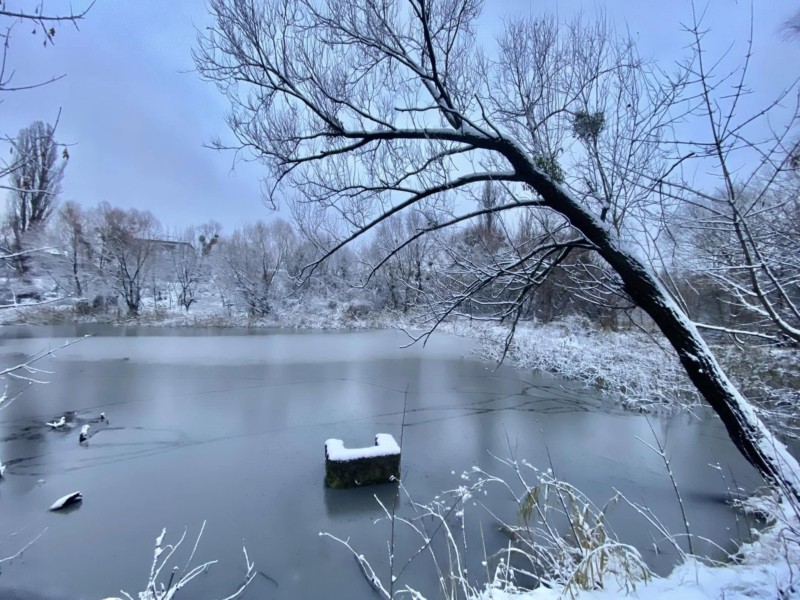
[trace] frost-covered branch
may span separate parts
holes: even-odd
[[[7,378],[11,378],[27,382],[29,385],[35,383],[48,383],[45,381],[36,379],[35,375],[42,374],[50,374],[50,372],[32,366],[45,358],[50,357],[55,357],[57,352],[73,345],[89,336],[72,340],[69,340],[57,348],[50,348],[41,351],[31,356],[24,361],[16,365],[0,370],[0,379]],[[0,410],[8,406],[21,395],[21,391],[9,397],[9,390],[7,384],[1,396],[0,394]]]
[[[165,584],[161,574],[185,539],[186,535],[186,529],[175,543],[165,545],[166,527],[156,539],[153,558],[145,589],[137,594],[137,600],[172,600],[185,587],[193,580],[207,571],[210,566],[218,563],[216,559],[192,566],[192,562],[206,525],[204,521],[196,538],[195,543],[186,563],[182,569],[174,564],[169,572],[169,578]],[[243,581],[235,592],[219,600],[233,600],[241,596],[257,574],[254,563],[250,561],[245,545],[242,549],[244,555],[246,570]],[[120,591],[126,600],[134,600],[134,596],[124,591]],[[110,600],[122,600],[118,598]]]

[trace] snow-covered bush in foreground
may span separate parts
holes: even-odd
[[[696,558],[688,557],[666,578],[655,577],[639,585],[631,596],[643,600],[669,600],[678,598],[682,600],[789,599],[800,598],[800,511],[785,500],[781,501],[774,494],[744,502],[744,509],[760,513],[771,525],[759,533],[756,542],[743,545],[731,559],[732,564],[711,566]],[[488,586],[472,600],[555,600],[564,597],[569,592],[564,586],[544,587],[526,591]],[[612,600],[622,595],[618,589],[608,588],[603,590],[582,591],[571,595],[574,600]]]
[[[521,496],[513,495],[519,509],[519,525],[505,525],[511,541],[507,549],[508,555],[521,560],[508,562],[505,569],[501,571],[503,578],[496,577],[492,584],[493,589],[513,589],[516,572],[533,576],[543,585],[549,588],[561,588],[573,596],[584,590],[604,589],[610,587],[626,592],[634,592],[638,583],[649,581],[652,575],[637,549],[618,540],[606,521],[606,511],[620,499],[615,497],[601,509],[575,487],[554,477],[551,471],[542,472],[526,462],[521,464],[507,462],[514,470],[525,492]],[[491,477],[481,469],[473,469],[474,474],[492,481],[499,481],[514,495],[514,489],[504,481]],[[536,483],[530,486],[521,467],[535,474]],[[566,523],[563,532],[558,522]]]
[[[377,575],[366,557],[355,549],[348,540],[326,533],[320,534],[342,543],[353,555],[370,584],[387,600],[407,596],[420,600],[426,597],[405,574],[412,562],[429,559],[438,583],[437,599],[475,599],[493,591],[508,593],[519,589],[516,582],[520,579],[573,594],[586,590],[609,588],[630,592],[653,577],[637,549],[618,540],[606,521],[606,508],[598,508],[576,488],[529,464],[500,460],[513,474],[507,480],[476,467],[462,475],[463,484],[436,497],[427,504],[415,503],[401,483],[397,492],[406,494],[414,513],[408,517],[397,512],[397,503],[389,508],[378,500],[391,527],[389,547],[390,576],[383,579]],[[507,547],[488,557],[485,548],[473,548],[469,540],[476,528],[482,527],[486,516],[510,539]],[[499,491],[511,496],[516,507],[517,522],[505,522],[484,503],[483,497]],[[401,557],[394,546],[400,528],[408,529],[419,544],[407,557]],[[480,553],[482,577],[476,578],[467,567],[474,564],[476,551]],[[532,477],[536,480],[529,484],[526,478]]]
[[[554,477],[550,471],[539,471],[525,462],[501,461],[514,474],[506,480],[476,467],[462,475],[464,483],[424,504],[414,503],[401,483],[397,491],[407,496],[413,512],[410,517],[378,500],[391,527],[391,537],[387,540],[390,572],[386,577],[379,577],[367,557],[351,545],[350,541],[325,532],[321,534],[347,546],[369,583],[386,600],[409,597],[415,600],[553,600],[567,598],[574,600],[608,600],[625,597],[647,600],[678,598],[692,600],[749,598],[780,599],[800,598],[800,508],[771,495],[743,502],[741,508],[761,515],[769,524],[762,532],[753,532],[754,542],[743,545],[727,564],[713,563],[681,551],[682,561],[667,578],[651,574],[637,549],[619,541],[606,522],[606,510],[622,496],[615,497],[606,507],[599,508],[575,487]],[[477,576],[467,568],[476,549],[467,544],[479,527],[481,543],[484,539],[482,516],[488,515],[508,537],[508,546],[489,556],[482,545],[481,574]],[[516,523],[503,522],[483,499],[495,487],[512,496],[518,511]],[[438,582],[438,591],[425,595],[405,572],[413,561],[428,560]],[[404,557],[395,549],[400,527],[410,531],[419,544]],[[650,520],[650,510],[633,505],[645,519]],[[679,549],[678,536],[670,540]]]

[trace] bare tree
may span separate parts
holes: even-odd
[[[73,201],[67,201],[61,205],[55,216],[47,237],[47,244],[55,250],[39,257],[43,267],[50,275],[58,287],[77,297],[84,297],[90,293],[90,285],[97,277],[95,266],[95,249],[93,245],[92,225],[88,216],[81,206]]]
[[[791,36],[794,37],[800,35],[800,10],[798,10],[789,17],[784,24],[785,31]]]
[[[138,317],[144,291],[156,251],[160,226],[157,220],[151,213],[134,209],[122,210],[103,202],[98,209],[98,232],[101,243],[99,266],[108,284],[124,301],[131,317]]]
[[[213,235],[208,239],[205,234],[196,234],[195,227],[187,228],[177,239],[177,242],[169,253],[168,259],[169,263],[167,276],[176,293],[178,303],[188,312],[191,306],[196,302],[198,289],[204,279],[207,275],[205,271],[206,258],[219,239],[218,233]]]
[[[675,145],[682,149],[681,168],[655,182],[661,195],[679,207],[672,216],[672,234],[686,243],[678,246],[680,266],[695,279],[711,281],[733,317],[733,323],[705,322],[696,324],[705,329],[728,333],[743,339],[800,344],[800,173],[800,144],[796,139],[796,129],[800,119],[800,90],[793,85],[764,105],[751,108],[747,79],[752,40],[744,64],[722,76],[708,61],[702,50],[702,41],[706,32],[696,20],[689,30],[695,50],[695,60],[692,67],[697,79],[692,112],[697,124],[690,135],[676,136]],[[701,169],[706,180],[712,174],[717,188],[709,192],[689,174]]]
[[[800,203],[797,190],[774,182],[758,192],[753,184],[744,189],[734,188],[733,193],[704,194],[695,197],[686,210],[676,217],[677,234],[688,239],[683,248],[681,277],[675,277],[677,283],[688,281],[689,285],[679,286],[683,301],[690,305],[694,296],[715,296],[721,305],[717,311],[704,311],[705,306],[697,306],[693,315],[701,328],[730,335],[744,343],[800,343]]]
[[[14,169],[10,173],[9,217],[14,235],[14,252],[23,252],[23,241],[26,234],[31,231],[42,227],[55,208],[67,159],[66,152],[60,157],[59,146],[54,137],[54,130],[51,125],[38,121],[20,131],[12,147]],[[27,269],[26,255],[22,254],[17,264],[24,273]]]
[[[53,45],[57,29],[61,24],[70,23],[76,27],[92,7],[94,0],[85,5],[85,8],[75,11],[71,9],[69,13],[51,13],[43,9],[44,2],[16,2],[12,0],[1,0],[0,8],[0,93],[33,89],[59,79],[64,76],[55,76],[43,81],[19,83],[12,82],[15,73],[9,62],[12,33],[16,26],[33,26],[32,34],[41,34],[44,46]],[[36,153],[39,148],[37,144],[27,149],[20,139],[15,142],[3,133],[1,139],[11,145],[11,159],[0,158],[0,189],[10,189],[12,194],[34,196],[43,194],[45,198],[53,189],[37,188],[37,180],[26,177],[20,172],[31,169],[34,164],[45,164],[46,156]],[[17,211],[13,220],[14,242],[10,246],[2,248],[3,258],[16,264],[16,268],[24,273],[27,269],[27,260],[29,251],[21,248],[22,232],[19,228],[31,213],[24,215]],[[61,176],[52,171],[50,179],[57,186]],[[53,131],[51,127],[47,136],[38,136],[44,143],[48,136],[52,142]],[[4,183],[9,176],[18,178],[9,184]],[[64,149],[64,159],[68,155]],[[32,141],[36,142],[35,134]],[[47,217],[44,213],[42,220]]]
[[[636,120],[639,139],[649,139],[670,123],[668,108],[682,84],[644,67],[629,43],[617,40],[600,25],[590,26],[577,22],[563,30],[552,19],[509,22],[496,57],[489,58],[476,46],[474,33],[481,6],[479,0],[395,0],[356,2],[349,0],[210,0],[215,24],[201,35],[195,59],[200,73],[230,98],[232,109],[228,120],[239,147],[253,152],[270,170],[275,182],[271,194],[290,187],[317,205],[336,212],[349,231],[328,249],[330,253],[397,213],[425,199],[489,181],[501,182],[514,192],[495,212],[532,208],[559,214],[571,225],[571,240],[537,246],[504,267],[507,273],[515,266],[522,281],[536,281],[563,253],[578,246],[595,251],[619,289],[648,314],[674,348],[692,382],[720,417],[734,443],[763,476],[800,500],[800,465],[765,425],[726,375],[701,335],[632,242],[635,231],[627,229],[628,202],[654,202],[635,185],[626,193],[624,188],[584,187],[572,177],[567,156],[603,129],[595,124],[577,128],[576,117],[583,113],[596,122],[592,91],[634,77],[642,82]],[[481,216],[487,209],[478,209],[426,227],[419,235]],[[496,269],[485,280],[496,279]]]
[[[296,243],[294,231],[287,221],[278,219],[269,223],[259,222],[236,229],[230,237],[221,242],[219,251],[224,275],[230,281],[230,287],[236,291],[250,315],[256,317],[264,317],[270,313],[274,296],[274,285],[280,273],[285,273],[289,257]]]
[[[482,245],[491,248],[497,244],[497,239],[502,237],[502,234],[498,231],[502,228],[498,225],[499,215],[494,212],[495,208],[503,204],[503,190],[499,185],[491,181],[485,182],[477,203],[483,212],[477,223],[476,232],[482,241]]]
[[[53,45],[58,27],[64,24],[71,24],[77,28],[79,23],[88,13],[94,4],[94,0],[85,4],[83,8],[76,11],[70,7],[69,13],[44,11],[44,2],[18,2],[3,0],[0,4],[0,73],[0,93],[15,92],[37,88],[60,79],[65,75],[54,76],[46,80],[16,84],[13,80],[15,72],[9,63],[12,33],[17,26],[24,27],[33,26],[32,33],[41,36],[45,47]],[[29,160],[37,158],[14,153],[12,147],[12,161],[0,157],[0,189],[8,187],[1,182]],[[4,141],[14,144],[12,140],[3,136]]]
[[[71,6],[69,13],[63,12],[50,13],[44,9],[44,2],[16,2],[4,0],[0,4],[0,43],[2,50],[0,56],[0,92],[18,91],[39,87],[60,79],[63,75],[52,77],[48,80],[17,85],[12,83],[14,71],[8,68],[8,61],[12,35],[15,26],[32,27],[31,33],[41,36],[43,46],[50,46],[54,44],[57,28],[64,24],[69,24],[77,28],[79,23],[88,13],[94,4],[94,0],[84,4],[84,8],[75,11]],[[0,169],[0,178],[3,173]]]
[[[411,237],[428,225],[428,217],[422,211],[412,211],[386,220],[376,227],[375,236],[366,251],[370,271],[376,270],[385,289],[385,299],[388,306],[406,313],[413,307],[420,303],[423,296],[429,291],[428,287],[439,251],[433,235],[428,235],[415,239],[412,243],[404,244],[405,240]]]

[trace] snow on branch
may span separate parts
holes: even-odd
[[[217,559],[191,566],[206,525],[204,521],[197,536],[192,550],[183,568],[174,565],[169,572],[169,578],[165,586],[163,579],[162,572],[186,538],[186,529],[175,544],[165,544],[166,528],[162,529],[161,533],[156,539],[152,564],[145,589],[137,594],[137,600],[171,600],[194,579],[207,571],[209,567],[217,563]],[[244,544],[242,548],[244,556],[246,571],[243,581],[233,593],[218,600],[233,600],[241,595],[256,576],[255,564],[250,560]],[[105,600],[134,600],[133,596],[127,592],[121,591],[123,598],[109,598]]]
[[[73,345],[89,336],[87,335],[82,338],[78,338],[73,340],[69,340],[57,348],[50,348],[38,352],[19,364],[0,370],[0,379],[11,378],[23,381],[29,384],[38,383],[42,384],[47,382],[41,379],[36,378],[37,375],[44,374],[51,374],[51,372],[32,366],[36,363],[47,357],[55,357],[57,352]],[[0,394],[0,410],[4,409],[20,396],[21,392],[10,396],[7,384],[1,396]]]

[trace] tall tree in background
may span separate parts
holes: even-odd
[[[10,174],[9,209],[9,218],[14,237],[14,253],[23,252],[23,239],[30,231],[40,229],[55,209],[68,156],[67,151],[61,152],[58,144],[54,138],[54,130],[51,125],[38,121],[20,131],[12,147],[15,167]],[[22,254],[17,264],[24,273],[27,269],[27,262]]]
[[[514,302],[523,307],[527,282],[531,290],[557,261],[576,247],[596,254],[600,282],[624,294],[650,317],[673,347],[691,381],[718,414],[735,445],[766,479],[800,501],[800,465],[768,428],[728,378],[701,335],[652,268],[640,244],[647,239],[647,218],[660,204],[647,180],[660,181],[676,169],[660,145],[684,90],[697,79],[691,63],[675,78],[645,67],[629,41],[612,35],[603,25],[577,21],[562,27],[552,19],[508,20],[496,55],[489,59],[476,44],[476,22],[481,10],[480,0],[385,0],[381,2],[346,0],[210,0],[214,25],[202,33],[195,59],[200,73],[228,96],[233,108],[228,120],[240,148],[253,152],[270,170],[275,182],[270,195],[292,187],[307,201],[339,216],[346,233],[326,249],[330,254],[387,219],[423,200],[496,180],[512,191],[500,206],[457,214],[447,221],[432,223],[406,240],[486,214],[529,209],[558,214],[569,224],[569,236],[548,238],[477,274],[487,285],[501,276],[514,278],[522,285]]]
[[[429,291],[430,279],[437,256],[437,248],[433,236],[424,236],[406,244],[402,243],[428,225],[428,217],[421,211],[412,211],[383,221],[376,229],[375,235],[366,251],[366,261],[372,271],[380,276],[379,283],[381,290],[383,305],[406,313],[412,308],[424,302],[424,298]]]
[[[235,290],[239,298],[251,317],[264,317],[270,313],[275,291],[275,283],[280,273],[286,271],[289,258],[297,244],[296,237],[292,228],[286,221],[278,219],[268,223],[260,221],[236,229],[230,237],[222,242],[218,251],[223,272],[222,276],[229,280],[229,289]]]
[[[169,253],[166,278],[171,281],[178,303],[188,312],[191,306],[196,302],[198,289],[204,276],[204,262],[219,238],[218,234],[209,241],[204,234],[197,234],[193,226],[184,230],[175,240],[177,242]]]
[[[502,195],[503,191],[498,184],[492,181],[486,181],[478,199],[478,204],[482,214],[477,220],[476,226],[474,229],[474,235],[482,246],[489,250],[496,248],[502,241],[503,235],[500,225],[498,224],[499,218],[494,209],[503,204]]]
[[[784,25],[786,30],[790,35],[795,36],[800,36],[800,9],[791,15],[786,21]]]
[[[157,219],[148,211],[115,208],[104,202],[98,209],[97,215],[99,236],[101,241],[100,268],[108,284],[124,301],[131,317],[136,317],[141,306],[144,288],[147,284],[156,251],[161,228]]]
[[[94,267],[94,250],[88,215],[75,201],[67,201],[61,205],[54,217],[54,222],[49,240],[61,251],[50,255],[43,262],[45,267],[61,289],[65,290],[71,295],[83,297],[89,294],[88,284],[91,277],[97,273]]]

